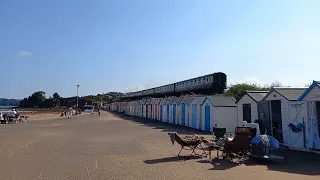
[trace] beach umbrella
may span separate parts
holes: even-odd
[[[279,149],[280,145],[278,141],[273,137],[268,135],[259,135],[252,139],[250,143],[258,145],[261,142],[265,145],[273,149]]]

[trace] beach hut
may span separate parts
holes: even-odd
[[[151,107],[151,100],[153,99],[149,98],[145,100],[147,101],[145,102],[146,106],[146,112],[145,117],[147,118],[151,118],[151,114],[152,108],[151,110],[152,105]]]
[[[166,104],[167,98],[161,98],[161,100],[159,106],[159,120],[165,122],[166,120]]]
[[[142,99],[140,102],[141,108],[141,116],[139,116],[145,118],[146,116],[146,99]]]
[[[298,110],[296,111],[300,113],[296,116],[300,119],[301,122],[301,119],[305,119],[305,130],[306,138],[302,140],[299,137],[298,140],[300,145],[299,146],[302,147],[301,145],[305,145],[305,148],[312,152],[320,152],[320,81],[313,81],[313,82],[298,99],[298,102],[300,102],[299,106],[295,106]],[[290,140],[294,138],[294,136],[302,136],[297,133],[290,131]],[[291,147],[298,143],[293,144],[294,141],[289,141]]]
[[[176,124],[182,125],[181,122],[181,101],[183,97],[181,96],[179,97],[175,97],[172,104],[172,112],[173,110],[172,117],[173,123]]]
[[[204,101],[206,98],[206,96],[200,95],[195,95],[197,96],[193,96],[193,98],[190,102],[189,111],[189,127],[195,128],[196,129],[200,129],[201,113],[201,106]]]
[[[139,117],[140,115],[140,111],[141,113],[140,108],[140,100],[136,100],[135,102],[134,100],[134,116],[135,116]]]
[[[242,122],[245,121],[248,123],[252,123],[256,122],[254,121],[259,119],[258,116],[258,102],[259,102],[267,95],[269,91],[245,91],[245,94],[236,102],[237,106],[237,124],[238,126],[242,125]]]
[[[238,126],[237,123],[237,105],[234,98],[232,97],[225,96],[219,95],[216,95],[212,96],[206,96],[203,102],[200,104],[201,108],[201,114],[200,129],[211,132],[213,131],[213,127],[218,128],[226,128],[227,132],[234,133],[235,128]]]
[[[133,116],[134,114],[134,101],[130,101],[129,103],[130,109],[130,116]]]
[[[180,109],[181,115],[181,125],[185,126],[189,126],[189,113],[190,113],[189,111],[190,107],[189,109],[190,104],[194,97],[193,95],[186,95],[188,96],[183,96],[180,104],[181,111]]]
[[[159,111],[159,107],[161,99],[162,98],[158,98],[154,99],[153,103],[154,105],[154,109],[153,107],[154,111],[154,114],[153,119],[160,120]]]
[[[173,117],[172,119],[173,113],[175,113],[174,116],[176,116],[176,106],[173,110],[172,105],[172,104],[174,100],[175,97],[173,96],[169,97],[168,96],[166,103],[166,122],[173,123],[175,124],[175,122],[173,122]]]
[[[303,114],[295,111],[299,110],[297,108],[301,103],[297,101],[307,88],[280,87],[273,87],[265,97],[258,103],[259,121],[259,125],[262,132],[266,130],[268,134],[274,137],[282,144],[286,146],[292,146],[291,149],[301,150],[305,149],[302,144],[302,148],[299,142],[303,142],[304,135],[298,136],[290,136],[290,130],[288,125],[291,123],[295,124],[298,122],[303,121],[298,116]],[[291,144],[295,142],[296,146]]]

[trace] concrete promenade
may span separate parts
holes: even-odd
[[[285,179],[296,180],[320,180],[320,156],[308,153],[290,152],[288,165],[273,163],[251,163],[240,165],[235,165],[226,160],[220,160],[212,163],[206,158],[194,158],[187,160],[176,157],[180,149],[178,144],[172,145],[167,134],[168,131],[176,131],[182,134],[207,134],[202,132],[183,127],[152,121],[102,112],[100,118],[97,114],[75,117],[70,120],[63,118],[48,120],[31,121],[17,124],[0,124],[0,180],[34,180],[38,179],[47,180],[88,180],[92,179],[99,180],[150,180],[154,179],[165,180],[171,179],[196,180],[268,180],[272,179],[277,180]],[[211,138],[210,134],[205,136]]]

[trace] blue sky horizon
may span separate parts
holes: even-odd
[[[39,90],[45,91],[48,97],[56,92],[65,97],[76,95],[76,85],[80,83],[79,96],[115,91],[126,92],[144,89],[216,72],[223,72],[227,74],[229,84],[244,82],[251,82],[263,85],[278,81],[288,86],[302,86],[311,82],[319,77],[318,67],[320,63],[318,59],[320,54],[320,12],[317,7],[320,7],[320,1],[311,0],[307,1],[290,0],[276,1],[255,1],[251,0],[237,1],[217,1],[205,0],[201,1],[181,0],[172,1],[166,0],[156,0],[152,1],[142,0],[99,0],[92,2],[81,0],[57,1],[43,1],[3,0],[0,7],[0,53],[2,86],[0,93],[0,98],[24,98]]]

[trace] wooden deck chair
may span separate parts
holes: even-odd
[[[180,154],[182,151],[183,150],[190,150],[192,151],[190,155],[190,156],[195,155],[202,156],[201,154],[197,154],[195,151],[199,146],[201,150],[202,150],[205,157],[207,157],[207,155],[203,148],[201,144],[204,139],[203,137],[199,137],[191,136],[182,137],[177,133],[168,133],[168,134],[170,137],[173,136],[175,142],[177,142],[181,147],[180,152],[179,150],[178,156],[180,156]]]

